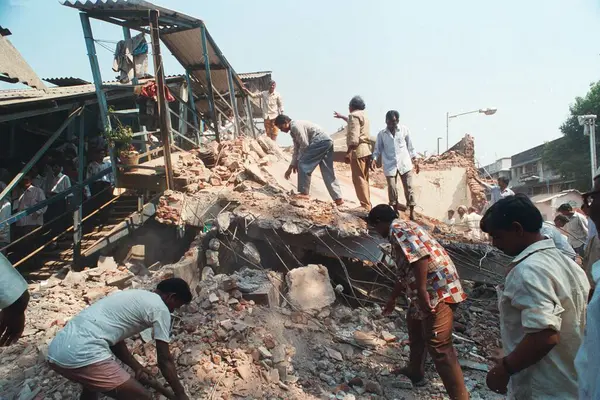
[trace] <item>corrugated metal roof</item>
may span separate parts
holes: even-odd
[[[81,85],[90,84],[91,82],[75,77],[57,77],[53,78],[43,78],[44,81],[48,82],[57,86],[63,87],[70,86],[76,86]]]
[[[570,189],[552,195],[544,194],[542,194],[531,197],[531,201],[534,203],[542,203],[553,200],[553,199],[557,198],[573,193],[580,195],[582,193],[575,189]]]
[[[6,37],[0,35],[0,74],[1,74],[9,78],[12,82],[16,81],[41,90],[45,90],[47,88],[19,52]]]
[[[107,18],[119,20],[134,29],[147,30],[148,24],[148,11],[157,9],[160,13],[159,20],[161,27],[160,38],[179,63],[185,68],[199,85],[192,85],[195,95],[205,95],[207,86],[206,73],[204,69],[205,59],[202,44],[201,26],[203,26],[202,20],[171,10],[160,7],[143,0],[66,0],[61,4],[90,13],[90,17]],[[212,67],[210,73],[212,84],[221,94],[229,92],[227,68],[228,63],[213,39],[207,31],[207,48],[208,62]],[[237,75],[234,70],[234,80],[241,81]],[[219,95],[214,95],[217,101]]]
[[[238,74],[239,78],[243,81],[251,79],[255,79],[260,78],[267,77],[271,76],[272,72],[273,71],[261,71],[257,72],[241,73]]]
[[[80,0],[66,0],[61,3],[65,6],[92,13],[105,14],[108,16],[116,16],[119,18],[126,18],[126,16],[118,15],[114,15],[118,12],[128,12],[132,17],[136,17],[135,13],[146,13],[151,9],[158,10],[161,17],[177,18],[184,22],[191,23],[201,23],[201,20],[184,14],[179,12],[164,8],[143,0],[88,0],[84,1]]]

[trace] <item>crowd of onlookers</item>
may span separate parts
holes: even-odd
[[[0,227],[0,249],[4,249],[11,243],[35,231],[28,240],[14,246],[10,251],[22,255],[31,251],[31,244],[38,245],[42,244],[40,238],[44,235],[53,238],[72,224],[72,216],[69,212],[74,211],[83,200],[94,199],[88,203],[88,209],[92,209],[108,199],[112,194],[109,188],[112,184],[112,174],[97,176],[112,165],[103,147],[90,147],[86,154],[86,164],[82,179],[97,177],[80,191],[75,189],[64,198],[56,200],[10,224]],[[79,156],[77,146],[70,141],[50,150],[24,175],[19,183],[0,203],[0,222],[5,221],[13,215],[31,208],[70,189],[79,181]],[[0,190],[4,190],[25,165],[23,163],[16,162],[3,165],[0,169]],[[57,245],[51,242],[50,246]]]

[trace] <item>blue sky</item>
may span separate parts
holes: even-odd
[[[502,2],[432,0],[428,1],[374,0],[370,2],[354,0],[254,1],[230,0],[209,1],[161,0],[156,3],[203,19],[222,51],[238,72],[271,70],[285,101],[286,111],[292,118],[310,120],[334,132],[341,124],[332,118],[333,111],[346,111],[348,100],[355,94],[361,94],[366,102],[374,135],[384,126],[385,111],[399,109],[403,123],[411,129],[417,151],[435,152],[437,137],[442,137],[442,151],[445,147],[445,112],[457,113],[492,106],[499,108],[494,116],[472,114],[450,122],[450,143],[455,142],[467,132],[475,136],[477,159],[486,164],[560,136],[559,126],[568,115],[568,107],[575,97],[584,95],[592,81],[600,80],[600,3],[590,0],[506,0]],[[92,79],[77,11],[52,0],[0,0],[0,24],[14,33],[9,38],[41,77],[72,76]],[[93,20],[95,39],[114,41],[121,39],[121,27]],[[112,78],[112,53],[98,46],[98,53],[104,80]],[[168,75],[183,72],[171,56],[164,58]],[[289,138],[282,134],[280,141],[289,144]]]

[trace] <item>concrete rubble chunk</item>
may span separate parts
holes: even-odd
[[[209,241],[209,246],[210,250],[217,251],[220,249],[220,240],[216,238],[214,238]]]
[[[247,364],[244,364],[237,366],[236,370],[240,376],[243,380],[246,380],[252,376],[252,374],[251,367]]]
[[[344,359],[341,353],[336,350],[329,347],[325,347],[326,350],[329,357],[337,361],[344,361]]]
[[[135,275],[129,271],[107,278],[105,282],[107,286],[112,286],[116,287],[120,289],[124,289],[131,285],[131,281]]]
[[[248,178],[262,185],[264,185],[268,184],[268,182],[266,178],[258,166],[253,164],[248,164],[245,168],[244,172]]]
[[[462,367],[466,368],[480,371],[487,372],[489,371],[489,367],[487,364],[479,363],[464,359],[459,359],[459,363]]]
[[[378,338],[377,335],[372,332],[365,332],[358,330],[354,332],[353,336],[356,343],[362,346],[367,347],[372,347],[372,348],[386,344],[383,340]]]
[[[335,302],[335,294],[330,282],[328,270],[323,265],[311,265],[294,269],[286,274],[286,281],[288,288],[287,298],[293,306],[303,311],[312,310],[319,310],[325,307],[329,306]]]
[[[206,250],[205,254],[206,256],[206,263],[208,266],[217,267],[219,266],[219,255],[218,251],[210,250]]]
[[[272,349],[272,357],[273,361],[275,364],[283,362],[286,360],[286,352],[285,345],[281,344],[279,344]]]
[[[260,254],[256,246],[251,242],[245,242],[243,248],[242,252],[244,256],[244,257],[254,264],[256,265],[260,265],[261,263],[261,259]]]
[[[212,303],[217,303],[219,300],[219,298],[217,294],[213,292],[209,294],[209,296],[208,300]]]
[[[382,339],[386,341],[387,342],[392,342],[396,340],[396,336],[387,331],[383,330],[381,333]]]
[[[221,212],[217,217],[217,225],[221,233],[226,233],[229,228],[231,224],[231,212],[228,212],[224,211],[226,212]]]
[[[113,257],[110,257],[100,256],[97,263],[98,269],[102,271],[105,270],[117,269],[119,267],[118,266]]]
[[[203,268],[201,275],[201,280],[204,281],[210,280],[215,276],[214,272],[212,268],[208,266],[207,266]]]
[[[261,346],[257,348],[262,358],[272,358],[272,354],[266,347],[262,346]]]

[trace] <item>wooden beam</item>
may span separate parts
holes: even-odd
[[[206,70],[206,64],[202,63],[204,64],[198,64],[190,65],[187,69],[191,71],[202,70]],[[225,65],[219,64],[210,64],[208,69],[215,70],[225,70],[227,69]]]
[[[158,107],[159,119],[162,142],[164,148],[164,152],[166,179],[166,183],[167,189],[174,189],[174,180],[171,155],[170,140],[171,125],[170,121],[169,106],[166,100],[165,90],[166,88],[163,63],[161,53],[158,20],[159,22],[159,12],[156,10],[150,10],[151,39],[158,96]]]

